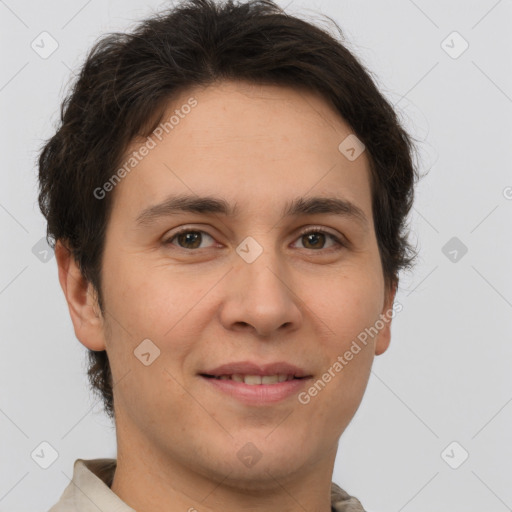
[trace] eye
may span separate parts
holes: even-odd
[[[304,242],[306,246],[303,248],[317,250],[325,249],[324,245],[326,240],[330,238],[333,243],[330,248],[334,247],[334,250],[338,250],[346,246],[335,235],[325,230],[318,228],[308,228],[300,233],[298,240],[300,240]]]
[[[184,249],[192,249],[205,248],[200,246],[203,240],[204,236],[213,240],[211,236],[204,231],[200,230],[193,230],[189,228],[184,228],[172,236],[172,237],[165,241],[165,245],[169,244],[174,245],[173,240],[177,239],[178,246]]]
[[[331,248],[338,250],[346,246],[337,236],[321,228],[308,228],[300,233],[298,240],[303,241],[305,249],[319,250],[326,249],[325,245],[326,241],[331,240]],[[184,227],[163,243],[166,245],[176,245],[181,248],[191,250],[209,247],[201,245],[205,237],[210,240],[214,241],[213,237],[204,231]]]

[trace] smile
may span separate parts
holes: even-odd
[[[296,377],[292,375],[285,374],[265,375],[266,376],[255,375],[233,374],[229,375],[225,374],[217,376],[202,374],[200,376],[210,389],[217,393],[247,405],[255,406],[272,405],[284,400],[295,396],[303,390],[306,383],[312,377]]]
[[[208,375],[203,375],[208,378],[213,378],[219,380],[230,380],[238,382],[242,382],[249,385],[263,385],[274,384],[283,382],[288,381],[300,378],[289,374],[280,374],[260,376],[261,375],[253,375],[234,374],[230,375],[222,375],[218,376]]]

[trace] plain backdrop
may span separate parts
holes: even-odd
[[[512,2],[508,0],[454,1],[290,0],[278,2],[289,11],[334,31],[318,13],[328,14],[341,26],[348,46],[369,68],[383,93],[395,106],[406,128],[419,142],[419,166],[425,177],[420,183],[410,225],[421,255],[413,272],[403,275],[397,298],[404,308],[393,320],[391,348],[376,359],[363,402],[340,442],[333,480],[361,500],[368,512],[503,512],[512,508],[512,274],[509,267],[512,260]],[[67,86],[92,44],[105,32],[130,29],[139,20],[169,2],[143,0],[50,0],[46,1],[0,0],[0,70],[1,154],[0,223],[2,239],[0,274],[1,355],[0,360],[0,512],[45,511],[57,501],[70,479],[75,458],[116,457],[115,434],[96,397],[89,391],[86,375],[86,350],[76,339],[58,280],[55,257],[44,249],[45,221],[37,206],[36,158],[42,142],[53,133]],[[31,456],[46,441],[59,453],[56,461],[44,470]],[[59,45],[49,57],[34,49],[41,37],[46,37],[46,52]]]

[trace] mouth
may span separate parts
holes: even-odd
[[[211,379],[226,381],[232,381],[246,384],[251,386],[260,385],[270,385],[295,380],[300,380],[308,378],[307,376],[299,377],[292,374],[257,375],[239,374],[227,374],[219,375],[199,374],[203,377]]]
[[[256,406],[265,406],[272,405],[290,398],[298,394],[313,377],[303,369],[283,361],[269,364],[259,364],[248,361],[242,361],[226,364],[202,372],[198,374],[207,385],[207,393],[212,392],[219,396],[226,397],[230,400],[235,400],[245,405]]]
[[[216,367],[204,370],[198,374],[208,386],[207,391],[252,406],[274,404],[298,394],[312,377],[302,368],[284,361],[278,361],[270,363],[245,360],[223,364]]]

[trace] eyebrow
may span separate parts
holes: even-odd
[[[145,227],[159,219],[185,212],[207,214],[218,214],[235,218],[239,213],[238,205],[230,205],[226,200],[212,196],[179,195],[169,197],[162,202],[144,209],[136,218],[136,226]],[[368,220],[362,209],[350,201],[336,197],[323,197],[299,197],[286,204],[282,212],[283,217],[322,214],[334,214],[344,216],[358,222],[364,227],[368,227]]]

